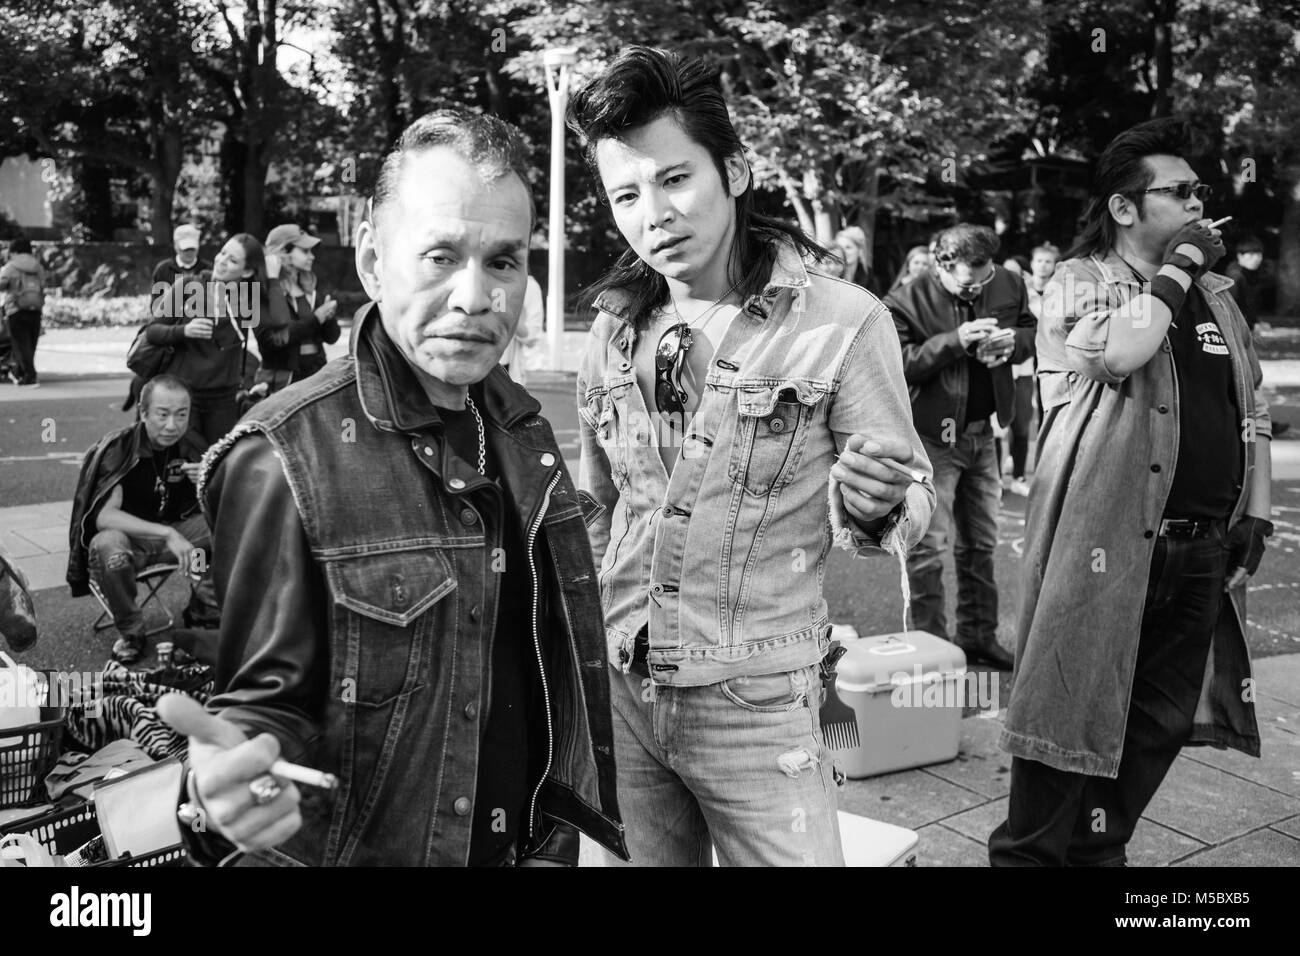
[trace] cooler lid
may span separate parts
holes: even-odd
[[[837,664],[837,684],[843,690],[865,690],[871,687],[913,682],[923,677],[956,676],[964,674],[966,661],[963,651],[951,643],[926,632],[909,631],[891,634],[868,636],[845,644],[846,652]]]

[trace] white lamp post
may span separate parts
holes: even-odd
[[[547,49],[543,55],[552,120],[550,187],[549,263],[546,323],[551,369],[560,371],[564,320],[564,261],[565,241],[564,220],[565,198],[565,129],[564,116],[567,106],[571,66],[576,60],[576,51],[572,48]]]

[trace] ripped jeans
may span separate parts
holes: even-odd
[[[714,847],[722,866],[844,866],[837,814],[837,796],[829,750],[824,747],[818,715],[823,693],[818,664],[785,673],[736,679],[704,686],[653,685],[641,666],[626,674],[612,669],[611,690],[618,796],[633,866],[710,866]],[[620,863],[606,853],[607,865]]]

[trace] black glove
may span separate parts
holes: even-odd
[[[1229,575],[1239,567],[1245,568],[1249,575],[1253,575],[1257,570],[1265,550],[1265,539],[1273,533],[1274,529],[1272,523],[1264,519],[1247,515],[1229,530],[1226,545],[1228,553],[1228,571]]]
[[[1215,236],[1212,230],[1198,220],[1184,226],[1175,234],[1166,247],[1163,262],[1173,264],[1187,272],[1193,279],[1209,271],[1227,252],[1220,237]],[[1200,250],[1205,261],[1199,265],[1188,256],[1176,252],[1179,246],[1185,244],[1190,244]]]

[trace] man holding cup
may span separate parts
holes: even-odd
[[[1013,658],[997,641],[997,593],[992,570],[1001,482],[990,416],[995,413],[1005,428],[1015,412],[1015,389],[1010,366],[1033,357],[1036,324],[1022,279],[994,265],[999,239],[988,227],[960,223],[936,235],[931,268],[886,298],[898,332],[916,428],[933,465],[937,503],[928,531],[907,559],[914,627],[949,640],[941,566],[951,536],[959,588],[955,642],[971,661],[1010,670]]]

